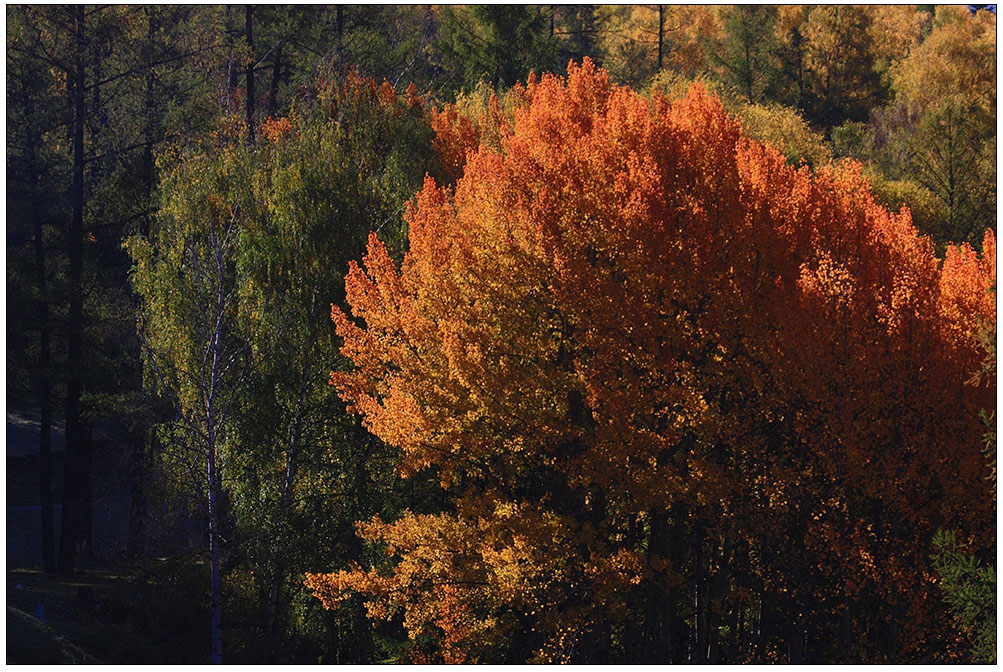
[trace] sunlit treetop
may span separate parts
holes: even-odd
[[[400,609],[412,638],[429,635],[441,660],[480,660],[532,624],[537,660],[561,660],[571,641],[597,640],[598,621],[630,623],[637,615],[615,595],[677,576],[670,562],[630,531],[634,523],[685,505],[691,525],[758,547],[779,533],[815,555],[815,571],[851,591],[892,591],[921,613],[928,598],[927,544],[934,529],[947,524],[991,540],[993,512],[975,415],[995,391],[964,384],[981,360],[978,330],[996,318],[987,290],[995,280],[994,237],[987,231],[983,258],[964,245],[939,260],[929,239],[918,234],[907,211],[891,214],[876,202],[858,164],[791,167],[780,152],[751,139],[699,85],[678,101],[637,96],[587,60],[563,77],[531,78],[493,143],[480,142],[484,119],[443,116],[438,148],[465,162],[454,188],[428,179],[408,211],[409,250],[399,267],[374,235],[362,265],[352,264],[345,283],[351,315],[334,308],[332,316],[355,370],[332,375],[332,382],[371,432],[401,449],[404,476],[433,469],[450,499],[447,513],[371,522],[359,529],[366,540],[383,542],[400,563],[388,574],[363,568],[309,579],[329,605],[349,590],[367,593],[372,617],[387,618]],[[903,636],[906,648],[921,641],[928,619]],[[788,560],[762,555],[780,582]],[[877,544],[878,527],[893,536]]]

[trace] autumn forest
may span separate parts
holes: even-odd
[[[7,663],[996,663],[996,6],[389,5],[7,6],[6,132]]]

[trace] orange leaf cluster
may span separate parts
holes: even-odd
[[[345,284],[352,317],[335,308],[331,314],[355,369],[332,375],[332,382],[371,432],[402,450],[402,474],[434,469],[451,499],[449,512],[362,525],[362,537],[383,543],[398,562],[389,574],[362,567],[309,580],[328,605],[349,590],[366,593],[374,619],[402,611],[409,634],[435,634],[442,660],[489,660],[505,649],[539,660],[604,660],[611,646],[651,645],[659,600],[691,581],[711,596],[701,606],[711,618],[760,600],[803,615],[804,627],[829,628],[850,605],[878,605],[871,617],[908,624],[897,637],[903,651],[935,636],[928,558],[930,536],[940,525],[958,529],[990,548],[995,543],[993,498],[981,452],[977,411],[994,403],[995,389],[964,384],[980,363],[977,330],[994,322],[995,240],[987,231],[982,258],[965,245],[940,261],[905,212],[891,214],[876,203],[858,165],[793,169],[776,150],[744,137],[739,124],[697,85],[682,100],[643,99],[588,62],[530,83],[495,149],[479,141],[484,125],[447,108],[436,117],[441,152],[463,173],[454,188],[440,188],[430,177],[409,210],[410,248],[399,269],[374,235],[362,265],[352,264]]]
[[[291,134],[293,129],[291,121],[286,117],[282,117],[276,118],[268,117],[261,127],[261,135],[269,142],[275,143]]]
[[[349,109],[373,105],[388,112],[401,116],[408,112],[425,110],[426,102],[425,96],[419,94],[416,86],[412,82],[402,96],[398,94],[391,83],[385,80],[379,84],[371,77],[361,75],[352,67],[344,79],[330,80],[322,76],[318,77],[316,85],[319,99],[327,105],[331,118],[340,119],[341,109]]]

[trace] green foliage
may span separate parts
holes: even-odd
[[[59,72],[43,59],[44,51],[65,45],[46,29],[39,14],[54,15],[53,8],[12,7],[7,10],[6,108],[7,120],[6,149],[6,209],[7,355],[6,359],[7,391],[10,404],[23,404],[39,393],[41,312],[47,306],[51,318],[65,320],[66,260],[62,238],[68,225],[68,147],[66,141],[66,90],[59,80]],[[38,282],[38,261],[35,254],[35,225],[41,229],[46,288],[44,294]],[[62,349],[61,333],[55,333],[50,349],[59,361]],[[63,362],[54,360],[55,372]],[[58,384],[62,378],[56,374],[54,382]]]
[[[836,156],[850,156],[869,164],[873,187],[884,204],[895,209],[901,204],[909,205],[917,226],[943,248],[944,244],[967,242],[978,250],[986,227],[995,229],[996,195],[996,145],[995,130],[981,110],[964,104],[958,99],[948,99],[921,111],[902,102],[874,111],[868,123],[849,122],[832,130],[832,138]]]
[[[343,403],[326,381],[332,368],[340,368],[337,339],[329,318],[330,304],[341,300],[347,260],[360,252],[371,230],[403,254],[403,207],[431,166],[431,136],[424,104],[352,75],[344,82],[322,83],[316,97],[295,104],[287,126],[277,123],[268,143],[247,152],[254,173],[234,191],[257,205],[242,232],[238,265],[240,277],[238,320],[259,321],[251,346],[263,359],[241,393],[242,406],[253,411],[239,415],[233,445],[226,448],[230,466],[227,478],[242,551],[255,574],[264,611],[279,610],[273,617],[295,629],[306,625],[292,608],[303,595],[301,573],[306,569],[358,555],[351,523],[382,510],[394,478],[384,447],[366,435],[345,415]]]
[[[469,6],[445,6],[441,8],[440,48],[446,58],[454,63],[460,83],[471,87],[484,78],[494,86],[510,86],[525,78],[531,69],[537,72],[554,70],[557,44],[551,32],[549,12],[543,6],[521,5],[473,5]]]
[[[972,639],[975,662],[995,664],[996,660],[996,575],[994,567],[981,565],[975,558],[962,552],[955,535],[948,531],[940,531],[934,538],[934,565],[941,578],[941,584],[945,600],[955,614],[958,621]]]
[[[725,9],[723,44],[716,48],[708,43],[704,48],[711,52],[710,59],[721,69],[721,81],[737,89],[749,104],[761,101],[775,87],[779,66],[776,54],[778,47],[774,34],[774,26],[777,8],[763,5],[739,5]]]
[[[867,144],[868,138],[868,125],[863,122],[847,122],[831,129],[830,135],[834,156],[841,158],[856,156],[862,156],[869,148]]]
[[[555,29],[554,34],[557,39],[557,66],[560,70],[570,61],[581,62],[583,58],[592,56],[598,48],[598,39],[602,29],[601,8],[596,5],[552,5],[549,9]]]
[[[926,112],[923,116],[916,132],[908,141],[908,169],[918,182],[936,196],[945,212],[943,227],[936,238],[945,241],[970,243],[977,247],[986,228],[995,228],[996,206],[996,138],[990,128],[979,123],[974,111],[950,100]]]
[[[404,205],[433,167],[428,113],[422,100],[352,74],[344,82],[321,79],[313,94],[294,103],[290,116],[263,124],[260,145],[228,144],[209,154],[183,151],[161,158],[171,164],[161,184],[162,208],[150,238],[135,237],[128,245],[135,261],[132,281],[144,300],[142,324],[150,350],[147,375],[162,378],[167,371],[182,371],[165,386],[189,409],[198,407],[207,335],[199,328],[211,302],[197,270],[217,255],[224,261],[227,304],[221,315],[228,355],[247,364],[228,369],[232,375],[222,382],[234,399],[220,446],[222,481],[234,527],[228,550],[253,575],[232,575],[245,591],[239,602],[256,602],[262,633],[243,633],[247,647],[264,635],[276,643],[263,655],[278,656],[283,644],[305,636],[297,629],[308,625],[292,606],[302,601],[302,571],[359,555],[353,522],[383,511],[395,477],[385,448],[360,430],[327,380],[342,360],[330,315],[331,302],[341,303],[348,259],[360,254],[368,234],[374,230],[402,255]],[[274,638],[290,627],[289,636]]]
[[[315,86],[317,70],[335,72],[340,78],[352,67],[379,83],[386,79],[402,90],[412,82],[426,91],[438,85],[437,59],[433,48],[438,24],[434,9],[428,6],[395,5],[261,5],[256,7],[254,15],[255,57],[260,93],[256,104],[262,118],[289,113],[290,105],[299,90]]]

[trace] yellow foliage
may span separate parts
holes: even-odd
[[[972,16],[964,6],[937,6],[933,29],[929,36],[892,70],[892,82],[897,95],[925,110],[949,98],[982,108],[995,116],[996,102],[996,16],[984,9]]]
[[[743,104],[735,112],[741,118],[743,129],[749,136],[774,146],[782,152],[789,163],[796,165],[803,160],[812,168],[817,168],[831,161],[832,153],[821,134],[812,130],[805,120],[794,109],[776,104]]]
[[[871,24],[868,28],[874,49],[874,56],[879,61],[875,66],[882,70],[906,57],[913,48],[919,44],[923,28],[929,19],[929,13],[916,10],[916,6],[879,4],[865,6],[865,11],[871,16]]]
[[[709,71],[703,44],[717,39],[721,31],[720,8],[715,6],[697,5],[611,5],[602,7],[599,14],[604,29],[599,38],[605,66],[615,81],[641,86],[650,76],[658,74],[659,6],[662,13],[663,70],[670,69],[689,77],[696,77]]]

